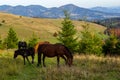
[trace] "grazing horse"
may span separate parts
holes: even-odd
[[[66,62],[69,66],[71,66],[73,61],[73,56],[69,49],[65,46],[59,43],[55,44],[45,44],[39,45],[38,50],[38,65],[37,63],[38,67],[40,63],[41,65],[41,56],[43,53],[43,65],[45,68],[45,62],[44,64],[45,58],[46,57],[55,57],[56,55],[57,59],[57,64],[59,67],[59,58],[62,57]],[[67,58],[67,59],[66,60],[66,58]]]
[[[32,63],[34,63],[34,60],[35,52],[34,48],[31,47],[27,49],[19,49],[14,52],[14,59],[19,55],[21,55],[23,57],[24,61],[24,66],[25,64],[25,57],[30,64],[29,58],[28,60],[28,56],[31,56],[32,58]]]
[[[19,41],[18,44],[18,49],[26,49],[27,47],[27,43],[24,41]]]
[[[45,41],[43,42],[39,42],[35,45],[34,50],[35,48],[35,52],[36,54],[39,46],[40,45],[45,44],[49,44],[51,42]]]

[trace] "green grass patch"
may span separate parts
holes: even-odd
[[[60,66],[58,69],[57,65],[57,61],[56,57],[54,58],[46,58],[45,61],[46,67],[41,67],[43,66],[37,67],[37,53],[35,57],[35,63],[33,64],[29,64],[26,60],[26,65],[23,64],[23,60],[21,56],[19,56],[15,59],[13,59],[13,54],[14,50],[7,50],[9,51],[4,51],[0,52],[0,79],[3,80],[119,80],[120,78],[120,59],[118,56],[117,58],[113,57],[99,57],[92,55],[74,55],[74,59],[73,66],[71,67],[66,66],[64,61],[61,57],[60,62]],[[30,56],[29,59],[31,60]]]

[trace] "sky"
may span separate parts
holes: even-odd
[[[80,7],[89,8],[98,6],[105,7],[115,7],[113,6],[117,7],[115,6],[120,6],[120,0],[0,0],[0,5],[12,5],[10,6],[22,5],[26,6],[31,5],[39,5],[49,8],[53,7],[57,7],[68,4],[72,4],[76,5]]]

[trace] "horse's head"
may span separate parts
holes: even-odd
[[[14,60],[18,55],[18,51],[17,49],[14,53]]]
[[[69,59],[68,57],[68,64],[70,67],[73,63],[73,57],[72,55]]]

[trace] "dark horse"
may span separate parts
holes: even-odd
[[[48,57],[55,57],[56,55],[57,59],[57,64],[59,67],[59,58],[61,57],[66,61],[66,65],[67,63],[70,67],[72,64],[73,60],[73,56],[69,49],[65,46],[59,43],[55,44],[43,44],[38,47],[38,65],[37,63],[38,67],[40,63],[41,65],[41,54],[43,54],[43,65],[45,68],[45,63],[44,63],[46,55]],[[66,58],[67,58],[67,59],[66,60]]]
[[[26,49],[27,47],[27,43],[24,41],[19,41],[18,44],[18,49]]]
[[[35,51],[33,47],[31,47],[27,49],[19,49],[14,52],[14,59],[19,55],[21,55],[23,57],[24,61],[24,66],[25,64],[25,57],[30,64],[29,58],[28,60],[28,56],[31,56],[32,58],[32,63],[34,63],[34,61]]]

